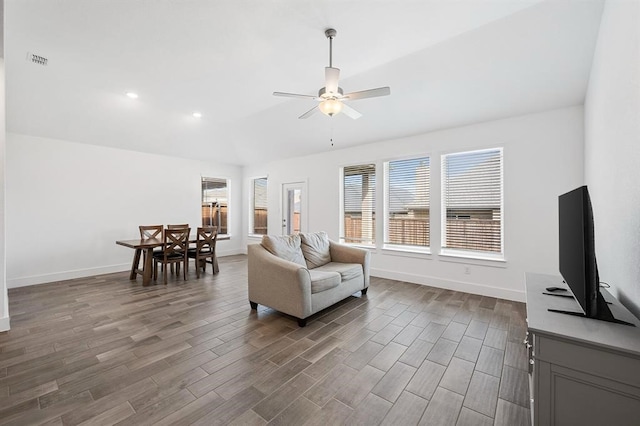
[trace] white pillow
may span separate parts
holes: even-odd
[[[277,236],[263,235],[261,244],[266,250],[278,257],[301,265],[306,267],[307,265],[303,256],[303,253],[301,249],[301,239],[299,235]]]
[[[323,231],[319,232],[313,233],[300,234],[302,251],[308,268],[311,269],[321,266],[331,262],[329,237],[327,233]]]

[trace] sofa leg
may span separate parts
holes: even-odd
[[[249,301],[251,308],[251,309],[256,310],[257,310],[258,304],[254,302],[250,301]]]
[[[307,323],[307,319],[306,318],[302,319],[298,318],[297,320],[299,327],[305,327]]]
[[[367,288],[365,288],[362,290],[361,291],[362,295],[366,295],[368,290],[368,286]]]

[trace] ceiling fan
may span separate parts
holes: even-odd
[[[312,95],[298,94],[279,92],[273,92],[274,96],[308,99],[317,100],[319,104],[300,116],[299,119],[306,119],[318,111],[318,110],[330,117],[341,112],[353,119],[359,118],[363,115],[343,102],[348,101],[390,95],[390,87],[383,87],[344,94],[342,88],[338,86],[340,70],[332,66],[332,42],[337,33],[335,29],[327,29],[324,34],[329,40],[329,66],[325,68],[325,87],[320,89],[317,96]]]

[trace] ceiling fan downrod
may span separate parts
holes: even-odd
[[[329,67],[332,68],[332,44],[333,38],[337,35],[337,31],[334,29],[330,28],[325,31],[326,36],[329,40]]]

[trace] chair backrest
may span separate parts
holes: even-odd
[[[177,252],[181,253],[186,253],[188,249],[189,241],[190,228],[180,228],[176,229],[166,229],[164,232],[164,243],[165,241],[164,251],[165,257],[169,256]]]
[[[139,226],[140,235],[141,239],[150,239],[155,238],[162,239],[163,225],[151,225],[149,226]]]
[[[209,251],[214,252],[217,238],[217,227],[209,226],[211,227],[197,227],[197,252],[200,253],[204,251]]]
[[[189,228],[189,224],[169,224],[165,227],[168,229],[176,229]]]

